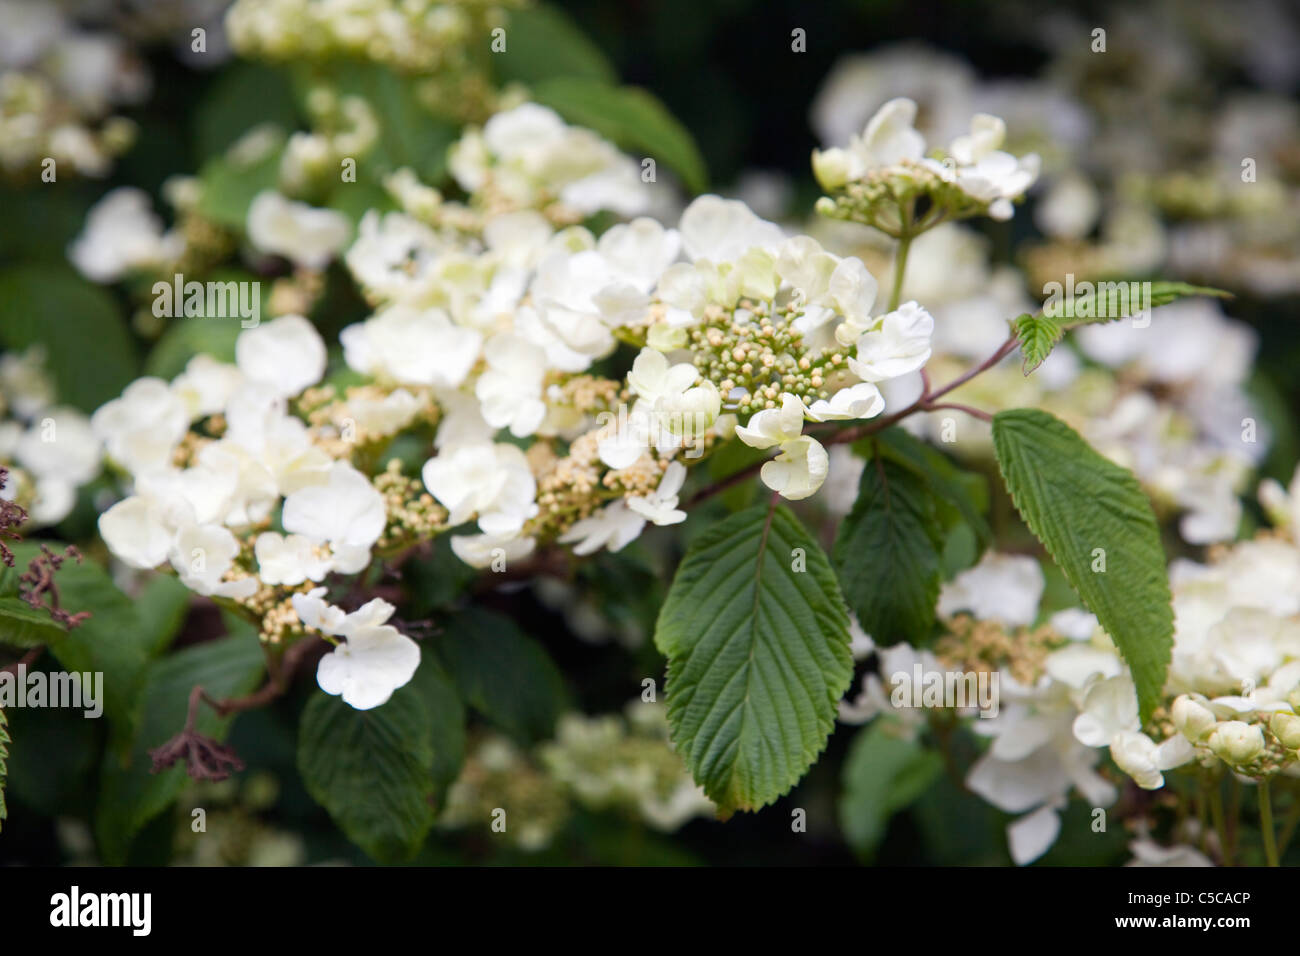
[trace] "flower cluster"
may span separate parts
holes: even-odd
[[[11,176],[34,177],[46,172],[44,161],[53,159],[55,176],[61,167],[84,176],[101,177],[107,174],[113,158],[127,149],[135,138],[135,123],[112,112],[118,107],[139,103],[150,91],[151,79],[128,45],[117,34],[81,29],[56,3],[31,3],[8,0],[0,6],[0,20],[4,25],[4,36],[0,43],[0,169]]]
[[[30,528],[59,524],[72,511],[79,489],[100,475],[101,447],[88,418],[75,408],[56,404],[56,389],[44,366],[44,350],[34,345],[23,352],[0,355],[0,464],[8,468],[8,478],[0,496],[24,508]]]
[[[908,236],[942,220],[984,215],[1000,220],[1012,218],[1012,201],[1021,198],[1037,178],[1041,161],[1035,153],[1018,158],[1000,149],[1007,134],[1004,120],[983,112],[972,117],[969,132],[952,140],[945,153],[927,156],[925,138],[914,127],[918,105],[912,100],[900,97],[885,103],[846,148],[837,147],[813,152],[813,170],[822,187],[835,195],[818,201],[818,211],[826,215],[868,224],[892,236]]]

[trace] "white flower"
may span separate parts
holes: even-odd
[[[856,356],[848,359],[849,368],[863,381],[876,382],[896,378],[920,369],[929,360],[931,353],[931,339],[934,329],[934,318],[915,302],[907,302],[894,311],[883,316],[877,328],[865,332],[857,339]]]
[[[644,399],[653,407],[662,399],[679,396],[697,381],[700,375],[692,363],[681,363],[670,366],[667,358],[659,351],[646,347],[639,352],[627,377],[628,386],[635,395]]]
[[[174,231],[164,234],[161,219],[153,213],[148,194],[132,187],[119,187],[106,194],[88,213],[84,230],[68,249],[69,258],[81,273],[96,282],[105,283],[115,281],[133,270],[159,267],[180,256],[184,248],[184,238]]]
[[[706,379],[699,384],[678,394],[664,394],[655,402],[655,409],[660,425],[670,433],[691,440],[697,439],[716,421],[721,409],[721,397],[714,383]]]
[[[350,224],[345,216],[333,210],[316,208],[290,200],[275,191],[263,191],[256,196],[250,205],[247,217],[247,234],[252,245],[261,252],[283,256],[301,267],[318,270],[324,268],[347,243],[351,232]]]
[[[134,474],[169,466],[174,449],[189,428],[189,413],[187,407],[162,379],[147,377],[132,382],[118,399],[111,400],[92,414],[91,425],[95,433],[104,444],[107,455],[128,471]]]
[[[22,419],[30,419],[56,399],[55,384],[45,369],[46,351],[44,344],[33,344],[21,352],[7,352],[0,356],[0,393],[6,400],[12,414]]]
[[[515,446],[503,443],[493,444],[481,443],[444,450],[424,464],[422,475],[426,487],[450,513],[449,521],[454,527],[477,515],[480,529],[489,535],[508,536],[517,535],[527,520],[536,514],[536,482],[523,451]]]
[[[115,504],[99,516],[98,524],[100,534],[114,556],[131,567],[139,569],[152,569],[166,560],[172,543],[174,532],[168,525],[162,505],[142,496],[131,496]]]
[[[298,315],[286,315],[242,332],[236,340],[236,362],[240,371],[251,381],[270,387],[280,396],[290,397],[319,382],[324,373],[327,361],[326,347],[319,333],[307,319]]]
[[[522,560],[535,550],[536,540],[530,537],[508,536],[478,534],[476,535],[451,535],[450,542],[453,553],[461,560],[467,564],[477,568],[487,568],[499,561],[505,566],[508,562]]]
[[[286,531],[304,536],[316,544],[329,544],[333,553],[335,569],[347,573],[359,572],[369,563],[370,549],[383,532],[386,516],[383,497],[365,476],[346,462],[338,461],[331,467],[326,484],[308,486],[292,493],[285,500],[281,521]]]
[[[576,543],[573,549],[574,553],[581,556],[591,554],[603,547],[612,552],[617,552],[641,534],[647,519],[629,508],[623,500],[613,502],[594,514],[578,521],[558,539],[560,543]]]
[[[1073,722],[1073,731],[1076,738],[1086,746],[1095,747],[1107,746],[1118,733],[1137,731],[1139,727],[1138,704],[1135,687],[1130,677],[1126,674],[1100,680],[1092,684],[1085,693],[1080,713]]]
[[[626,499],[627,507],[643,518],[661,526],[679,523],[685,520],[686,516],[685,512],[678,509],[678,495],[686,477],[686,467],[679,462],[673,461],[666,469],[654,493],[648,496],[631,496]]]
[[[1020,867],[1040,858],[1053,845],[1060,831],[1061,821],[1056,806],[1045,805],[1032,812],[1020,817],[1007,826],[1008,846],[1014,863]]]
[[[393,605],[381,599],[374,599],[348,615],[323,600],[324,588],[317,588],[305,595],[294,594],[292,600],[299,617],[305,624],[346,639],[320,660],[317,672],[318,685],[327,693],[341,696],[346,703],[359,710],[371,709],[388,701],[393,693],[411,680],[420,662],[420,649],[414,641],[386,623],[394,611]]]
[[[715,263],[737,260],[750,249],[756,246],[774,253],[784,240],[784,235],[779,226],[760,218],[740,201],[723,199],[715,195],[703,195],[694,200],[683,213],[679,225],[684,252],[692,260],[707,259]]]
[[[546,357],[543,349],[517,336],[501,333],[488,340],[483,352],[488,366],[475,384],[475,393],[480,402],[484,420],[495,428],[508,427],[514,436],[523,437],[534,434],[546,414],[546,405],[541,396],[546,367]]]
[[[775,459],[764,464],[760,473],[763,483],[789,500],[799,500],[809,497],[817,491],[825,480],[829,467],[829,459],[825,448],[811,436],[803,436],[783,442],[780,446],[780,453]]]
[[[962,190],[980,201],[990,204],[989,215],[998,221],[1012,218],[1011,200],[1020,197],[1037,179],[1041,163],[1036,153],[1019,158],[999,150],[1005,138],[1006,130],[1004,120],[988,114],[978,113],[972,118],[970,133],[954,140],[949,147],[949,155],[956,163],[955,180]],[[935,164],[936,169],[952,172],[940,164]]]
[[[304,594],[296,593],[291,596],[292,603],[299,619],[305,626],[312,627],[327,634],[340,635],[346,615],[343,610],[329,604],[322,596],[326,594],[326,587],[317,587]]]
[[[1034,622],[1045,583],[1043,573],[1038,561],[1031,557],[987,552],[976,566],[960,573],[942,587],[936,610],[941,616],[950,617],[961,611],[969,611],[976,619],[999,621],[1009,627],[1028,626]]]
[[[1129,843],[1129,849],[1134,853],[1134,859],[1125,864],[1126,867],[1210,867],[1214,864],[1199,851],[1189,845],[1182,845],[1167,847],[1160,846],[1147,836]]]
[[[850,178],[859,178],[868,170],[879,167],[895,165],[905,160],[915,161],[921,159],[925,149],[925,138],[914,127],[918,105],[912,100],[900,96],[884,103],[868,122],[862,134],[850,140],[849,153],[861,166],[856,168]]]
[[[295,586],[307,580],[321,581],[331,569],[331,562],[318,554],[316,546],[306,536],[295,534],[284,536],[274,532],[264,532],[256,538],[254,550],[258,565],[258,575],[265,584]]]
[[[752,415],[747,425],[736,427],[735,433],[745,444],[758,449],[765,449],[800,437],[806,408],[798,397],[790,393],[783,393],[781,408],[760,410]]]
[[[371,436],[387,436],[396,434],[412,422],[420,410],[420,401],[409,391],[399,388],[380,399],[350,397],[346,404],[347,411],[354,421],[358,429]]]
[[[392,299],[418,287],[425,279],[427,270],[441,248],[441,243],[427,225],[409,216],[395,211],[382,214],[373,209],[366,212],[359,225],[357,238],[345,255],[345,262],[355,278],[367,291],[384,299]]]
[[[814,402],[807,410],[807,418],[818,422],[853,419],[867,419],[877,415],[885,408],[885,401],[878,388],[871,383],[862,383],[837,391],[830,400],[820,399]]]
[[[341,696],[346,703],[358,710],[372,709],[386,703],[395,691],[410,681],[419,665],[420,653],[418,645],[390,624],[356,630],[319,662],[317,673],[318,686],[327,693]]]
[[[79,486],[90,481],[99,471],[101,447],[88,418],[80,411],[67,407],[57,407],[44,410],[18,441],[13,453],[17,461],[37,478],[56,478],[72,486]]]
[[[479,356],[483,338],[478,330],[458,326],[440,309],[415,309],[405,306],[390,306],[364,322],[348,326],[340,334],[345,360],[353,370],[402,384],[418,384],[454,388],[462,384]]]
[[[1110,743],[1110,753],[1117,766],[1134,779],[1141,788],[1150,790],[1159,789],[1164,785],[1163,771],[1180,765],[1191,759],[1194,753],[1188,741],[1179,734],[1158,746],[1148,735],[1135,731],[1125,731],[1116,735]]]
[[[236,389],[244,382],[244,375],[237,366],[219,361],[201,352],[190,359],[184,371],[172,381],[171,388],[184,403],[192,421],[223,411]]]
[[[679,257],[682,243],[681,236],[676,230],[666,228],[656,220],[642,217],[625,224],[617,224],[602,234],[597,244],[597,250],[610,265],[617,276],[641,293],[648,293],[654,288],[663,272]]]
[[[219,525],[209,524],[195,524],[179,529],[169,550],[169,560],[182,582],[190,589],[201,595],[231,598],[247,598],[257,590],[258,583],[255,577],[246,577],[230,581],[223,581],[240,549],[239,542],[229,530]]]

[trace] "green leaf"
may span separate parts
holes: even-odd
[[[708,175],[706,165],[691,135],[653,94],[639,88],[611,86],[605,83],[579,77],[556,77],[537,84],[532,91],[535,100],[554,109],[571,123],[589,128],[603,135],[624,150],[654,156],[677,172],[689,191],[700,193],[708,189]]]
[[[110,399],[115,398],[136,374],[136,359],[127,327],[112,296],[65,266],[27,264],[0,271],[0,346],[17,350],[39,343],[47,352],[47,368],[56,383],[60,402],[91,412]]]
[[[962,470],[939,450],[899,427],[892,427],[864,441],[875,445],[880,454],[908,467],[926,481],[934,494],[954,508],[982,543],[988,543],[992,537],[992,531],[985,517],[990,504],[987,480],[980,474]]]
[[[370,710],[357,710],[338,698],[321,693],[314,695],[303,713],[299,737],[298,766],[309,794],[322,805],[348,837],[379,862],[397,862],[410,858],[419,848],[434,823],[435,751],[429,712],[416,689],[409,685],[398,690],[387,703]]]
[[[114,865],[125,862],[133,836],[177,799],[187,780],[185,768],[179,764],[154,775],[149,751],[167,742],[184,728],[191,691],[200,684],[214,700],[251,693],[260,682],[265,666],[261,645],[250,626],[237,626],[229,636],[189,647],[152,663],[140,692],[138,731],[124,735],[121,724],[114,724],[114,736],[127,738],[129,749],[126,760],[107,754],[101,772],[100,794],[96,807],[96,831],[103,860]],[[234,717],[219,718],[210,706],[200,706],[195,726],[199,733],[222,740]]]
[[[1146,720],[1159,701],[1172,651],[1173,615],[1165,561],[1158,526],[1148,500],[1133,474],[1101,456],[1064,422],[1036,408],[999,412],[993,420],[993,439],[998,463],[1015,506],[1126,659],[1137,689],[1142,719]]]
[[[135,607],[141,623],[143,634],[148,636],[149,642],[145,649],[148,656],[155,657],[165,652],[183,625],[188,615],[192,592],[175,577],[163,573],[150,578],[135,601]]]
[[[30,648],[53,644],[69,633],[64,627],[53,620],[47,611],[35,609],[18,597],[0,597],[0,643],[13,647]]]
[[[724,817],[737,810],[756,810],[783,795],[801,778],[824,747],[835,722],[836,705],[852,679],[847,612],[830,562],[815,540],[786,508],[763,505],[735,514],[695,540],[680,565],[658,619],[654,643],[668,659],[666,694],[672,739],[683,760]]]
[[[1033,315],[1025,312],[1014,321],[1015,331],[1023,357],[1022,371],[1027,375],[1040,366],[1063,336],[1064,330],[1057,321],[1044,315]]]
[[[291,85],[281,70],[259,63],[236,60],[218,72],[211,87],[199,102],[193,116],[196,151],[201,158],[219,155],[251,129],[264,123],[272,123],[286,130],[295,128],[299,119]]]
[[[942,531],[937,518],[933,494],[926,479],[910,469],[880,458],[864,467],[855,504],[839,528],[833,550],[835,564],[844,593],[862,628],[882,645],[902,641],[917,644],[930,639],[941,580]]]
[[[278,189],[279,169],[283,145],[270,150],[260,159],[249,164],[239,163],[225,155],[214,156],[204,163],[198,174],[201,191],[197,207],[200,214],[218,224],[240,232],[245,230],[248,210],[254,198],[262,191]]]
[[[65,670],[104,673],[103,691],[105,712],[111,720],[130,723],[138,698],[138,690],[149,658],[148,651],[154,637],[147,632],[135,605],[113,582],[106,571],[87,557],[80,562],[68,559],[55,576],[62,607],[71,612],[88,611],[92,615],[49,647]],[[13,547],[17,562],[25,566],[39,553],[39,543],[23,542]],[[54,551],[64,546],[45,541]]]
[[[839,804],[840,825],[847,841],[861,857],[870,861],[883,837],[890,817],[898,811],[910,805],[928,789],[942,772],[943,762],[941,755],[925,748],[902,729],[898,721],[879,717],[854,737],[843,767],[843,792]]]
[[[447,620],[444,633],[436,639],[436,651],[466,703],[524,746],[552,737],[556,721],[567,705],[567,696],[562,675],[542,646],[519,630],[511,619],[488,611],[469,609]]]
[[[0,709],[0,830],[2,830],[2,823],[7,817],[7,809],[4,796],[7,774],[7,768],[8,746],[11,741],[7,729],[7,723],[4,711]]]
[[[1063,336],[1065,330],[1083,325],[1106,323],[1137,314],[1147,309],[1166,305],[1182,298],[1201,295],[1231,299],[1231,293],[1210,287],[1202,287],[1180,282],[1099,281],[1095,283],[1080,283],[1090,289],[1086,293],[1058,302],[1050,300],[1038,315],[1023,314],[1014,321],[1015,330],[1024,358],[1023,370],[1026,376],[1040,365]]]
[[[552,6],[536,6],[511,11],[509,15],[507,49],[491,58],[497,85],[502,86],[512,82],[530,84],[557,76],[574,76],[605,83],[617,82],[616,72],[599,47],[589,39],[564,11]]]

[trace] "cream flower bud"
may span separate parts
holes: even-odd
[[[1300,716],[1284,712],[1274,713],[1270,723],[1270,728],[1284,747],[1290,750],[1300,749]]]
[[[812,154],[812,169],[819,184],[828,192],[843,187],[849,178],[851,162],[850,154],[842,148],[833,148],[825,150],[814,150]]]
[[[1264,751],[1265,744],[1262,732],[1259,726],[1239,721],[1225,721],[1218,724],[1209,737],[1208,743],[1212,751],[1230,765],[1240,765],[1248,763]]]
[[[664,353],[687,347],[689,340],[686,327],[678,327],[672,326],[667,323],[660,322],[650,327],[647,336],[647,346],[658,351]]]
[[[1191,696],[1185,694],[1178,697],[1172,705],[1171,714],[1174,725],[1183,736],[1194,743],[1201,741],[1213,730],[1217,722],[1213,712]]]
[[[663,424],[672,434],[690,437],[698,437],[713,424],[721,410],[721,397],[714,383],[705,379],[700,385],[690,388],[679,394],[661,397],[656,405]]]

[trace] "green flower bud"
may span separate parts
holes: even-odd
[[[1287,750],[1295,750],[1300,749],[1300,716],[1290,713],[1280,712],[1274,714],[1270,722],[1270,729]]]
[[[1265,743],[1261,727],[1240,721],[1223,721],[1216,726],[1209,737],[1208,743],[1211,750],[1228,764],[1238,766],[1249,763],[1262,753],[1265,747]]]
[[[1171,716],[1176,729],[1191,742],[1199,744],[1215,727],[1217,720],[1213,712],[1199,701],[1185,694],[1178,697],[1174,702],[1171,709]]]

